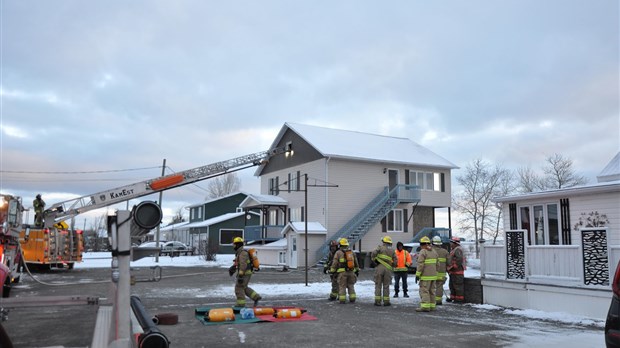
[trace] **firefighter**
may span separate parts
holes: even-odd
[[[41,199],[41,194],[37,194],[36,198],[33,201],[33,205],[35,213],[35,227],[39,228],[43,227],[43,221],[44,223],[43,214],[45,206],[45,202]]]
[[[446,265],[449,253],[442,245],[442,241],[440,236],[434,236],[432,240],[433,248],[436,252],[438,256],[437,270],[437,274],[435,298],[436,305],[442,305],[443,297],[443,288],[445,283],[446,277]]]
[[[435,284],[437,277],[437,253],[432,248],[430,239],[426,236],[420,239],[421,250],[418,254],[417,260],[416,283],[419,283],[420,308],[416,308],[416,312],[429,312],[435,310],[436,303],[435,300]]]
[[[446,300],[449,302],[463,303],[465,299],[464,294],[464,272],[466,268],[466,263],[462,249],[460,245],[460,238],[454,236],[451,240],[451,250],[448,258],[447,269],[449,276],[449,281],[450,297]]]
[[[230,276],[234,275],[235,271],[237,272],[237,278],[235,286],[236,306],[245,307],[246,303],[246,296],[254,301],[254,306],[257,306],[262,297],[252,289],[248,285],[252,275],[252,266],[249,253],[243,248],[244,242],[241,237],[235,237],[233,240],[235,255],[234,263],[229,270]]]
[[[338,298],[340,304],[345,304],[347,290],[349,295],[349,302],[354,303],[356,300],[356,295],[354,285],[356,283],[359,272],[359,267],[356,255],[349,248],[349,244],[347,238],[341,238],[339,241],[339,248],[335,253],[331,263],[330,272],[336,275],[339,287],[338,290]]]
[[[336,252],[338,250],[339,244],[337,240],[331,240],[329,248],[329,253],[327,261],[323,268],[323,272],[330,275],[331,285],[331,291],[328,298],[329,302],[338,299],[339,291],[339,287],[337,273],[330,272],[330,266]]]
[[[371,254],[371,260],[376,263],[374,279],[375,285],[375,306],[381,306],[382,300],[384,306],[390,306],[390,300],[389,289],[392,278],[393,267],[396,263],[396,255],[392,247],[392,240],[390,236],[385,236],[382,238],[382,242]]]
[[[410,267],[412,263],[411,255],[408,251],[403,249],[403,243],[399,241],[395,252],[397,261],[395,265],[394,272],[394,288],[395,292],[394,296],[396,299],[399,295],[399,283],[402,278],[402,282],[403,296],[407,298],[409,297],[408,292],[408,284],[407,280],[408,276],[408,267]]]

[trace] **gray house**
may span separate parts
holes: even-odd
[[[268,226],[284,226],[291,222],[310,221],[315,230],[317,225],[323,226],[326,232],[323,240],[316,246],[316,234],[303,252],[286,255],[288,266],[305,267],[306,251],[308,255],[308,266],[314,265],[327,255],[329,240],[346,237],[357,251],[369,251],[375,248],[383,236],[390,236],[395,243],[411,241],[416,232],[427,227],[451,227],[447,226],[435,226],[435,214],[438,208],[450,213],[451,197],[451,170],[457,168],[453,163],[409,139],[292,123],[285,123],[270,148],[291,144],[292,152],[272,158],[257,169],[255,174],[261,178],[261,195],[281,197],[286,203],[286,207],[267,208],[262,224]],[[292,241],[291,233],[302,232],[295,228],[288,228],[287,239]],[[283,237],[280,229],[265,237]],[[270,256],[264,259],[284,259]],[[305,237],[311,233],[302,233]]]

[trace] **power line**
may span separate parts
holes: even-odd
[[[143,170],[153,169],[157,169],[162,168],[159,166],[157,167],[149,167],[139,168],[121,169],[109,170],[87,171],[20,171],[4,170],[0,170],[0,173],[25,174],[95,174],[104,173],[123,172]]]

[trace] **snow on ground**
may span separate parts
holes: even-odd
[[[482,310],[499,311],[528,318],[559,322],[569,325],[601,327],[600,333],[589,331],[584,332],[579,331],[557,334],[551,334],[547,332],[534,332],[530,330],[517,331],[510,333],[520,341],[509,347],[513,348],[552,347],[600,347],[605,345],[603,335],[604,321],[581,317],[566,313],[531,310],[510,309],[492,305],[483,304],[481,305],[470,305],[474,308]],[[157,262],[154,256],[131,262],[131,267],[149,267],[157,265],[164,267],[179,267],[198,266],[227,268],[232,265],[233,255],[216,255],[216,261],[205,261],[202,256],[181,256],[177,257],[161,256]],[[253,281],[252,286],[257,292],[268,293],[272,295],[300,295],[316,297],[324,296],[326,286],[325,282],[303,284],[269,284]],[[101,252],[97,253],[84,253],[83,262],[75,265],[75,268],[105,268],[111,266],[111,253]],[[233,292],[233,285],[226,284],[207,291],[195,291],[201,289],[177,289],[176,293],[181,291],[196,297],[207,297],[206,293],[211,297],[226,296]],[[356,294],[360,300],[367,299],[374,300],[374,283],[368,279],[355,284]],[[480,277],[478,260],[468,260],[469,268],[466,272],[466,277],[472,278]],[[417,284],[410,284],[410,294],[414,300],[417,296]]]

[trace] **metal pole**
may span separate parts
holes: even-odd
[[[305,285],[308,286],[308,176],[306,172],[304,175],[304,179],[305,207],[304,217],[305,227],[305,246],[304,250],[305,254]]]
[[[156,231],[156,247],[160,247],[159,243],[160,239],[160,227],[158,224]],[[166,159],[163,159],[162,170],[162,175],[161,173],[162,178],[165,175]],[[160,208],[162,206],[163,190],[159,192],[159,204]],[[156,254],[155,262],[158,263],[159,261],[159,253]]]

